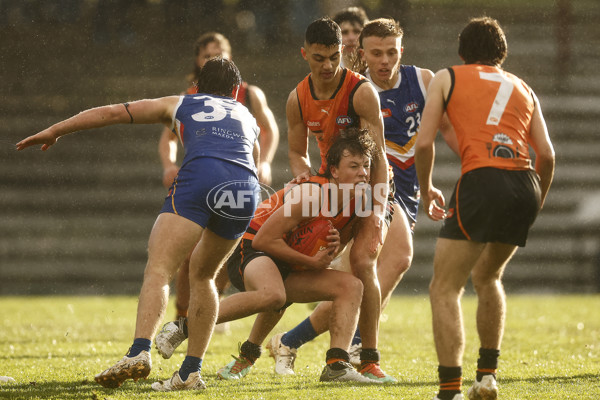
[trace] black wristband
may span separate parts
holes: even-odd
[[[130,117],[130,124],[133,124],[134,120],[133,117],[128,108],[130,103],[126,102],[122,104],[124,105],[127,112]]]

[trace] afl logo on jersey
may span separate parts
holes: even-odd
[[[419,107],[418,103],[416,102],[413,102],[406,104],[404,108],[404,111],[408,113],[412,113],[416,111]]]
[[[337,117],[336,120],[337,125],[341,126],[342,127],[346,127],[352,124],[352,122],[353,122],[351,117],[346,115],[342,115]]]

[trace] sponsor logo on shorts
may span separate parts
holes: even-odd
[[[279,205],[271,203],[265,205],[260,204],[277,192],[269,186],[253,181],[236,180],[222,183],[212,188],[207,195],[207,202],[212,212],[228,219],[237,220],[251,220],[254,216],[259,217],[270,212]]]

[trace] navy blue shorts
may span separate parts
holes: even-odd
[[[224,238],[232,240],[241,237],[248,227],[260,200],[260,188],[256,175],[248,169],[236,164],[215,158],[205,157],[192,160],[182,166],[170,189],[160,213],[168,212],[176,214],[188,219]]]
[[[419,205],[419,199],[420,197],[418,181],[417,181],[415,168],[413,164],[409,169],[405,170],[400,169],[395,164],[390,163],[393,169],[394,200],[404,211],[409,219],[410,223],[412,227],[416,223]]]
[[[444,221],[439,237],[451,239],[468,240],[485,243],[490,242],[497,242],[525,247],[528,232],[536,217],[540,208],[541,194],[539,179],[535,171],[527,170],[505,170],[494,168],[480,168],[465,173],[457,183],[449,205],[448,216]]]

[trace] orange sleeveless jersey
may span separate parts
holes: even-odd
[[[535,104],[533,92],[526,83],[517,77],[496,67],[476,64],[469,64],[449,68],[452,79],[452,84],[446,106],[447,113],[456,133],[459,145],[462,167],[462,174],[475,169],[485,167],[513,170],[524,170],[532,168],[529,154],[528,137]]]
[[[338,87],[330,99],[322,100],[317,99],[314,93],[310,74],[296,87],[296,91],[301,115],[305,126],[316,136],[320,151],[321,160],[320,173],[324,173],[326,162],[326,155],[331,145],[338,135],[339,130],[351,126],[360,126],[360,120],[353,107],[353,96],[358,87],[366,81],[364,77],[347,69],[343,69],[342,76]]]
[[[290,185],[274,193],[270,198],[265,200],[258,206],[253,218],[250,223],[249,227],[243,236],[243,239],[252,240],[257,232],[269,217],[276,211],[283,206],[286,194],[296,185]],[[321,209],[317,218],[322,218],[330,220],[334,227],[340,232],[354,217],[355,202],[353,197],[348,204],[334,216],[324,216]],[[319,176],[313,176],[307,181],[310,183],[319,185],[322,189],[330,182],[327,178]],[[326,200],[321,197],[322,201],[327,201],[331,196],[325,192]],[[301,184],[307,184],[305,182]]]

